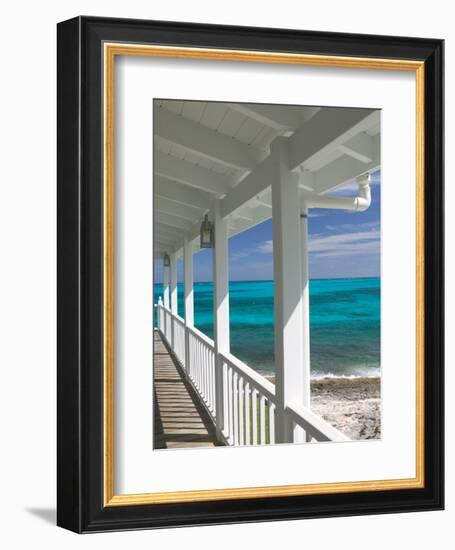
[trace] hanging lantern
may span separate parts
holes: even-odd
[[[208,215],[206,214],[202,222],[200,232],[200,248],[213,248],[213,225],[208,219]]]
[[[165,252],[163,259],[163,263],[164,267],[169,267],[170,265],[170,258],[168,254],[166,253]]]

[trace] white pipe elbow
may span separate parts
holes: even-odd
[[[309,207],[319,208],[338,209],[362,212],[366,210],[371,206],[370,174],[365,174],[357,178],[358,188],[358,195],[354,198],[343,197],[324,195],[308,194],[304,199]]]
[[[361,183],[358,181],[359,186],[358,195],[354,200],[355,207],[355,211],[361,212],[366,210],[370,207],[371,203],[371,191],[369,183],[369,176],[366,183]]]

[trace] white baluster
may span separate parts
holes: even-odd
[[[270,444],[275,444],[275,405],[269,402],[269,438]]]
[[[251,402],[250,397],[250,384],[247,382],[244,389],[245,395],[245,444],[250,446],[251,442],[251,429],[250,420],[251,422],[250,406]]]
[[[229,438],[230,444],[233,444],[234,430],[234,415],[233,392],[233,374],[232,369],[233,368],[229,367],[228,372],[228,383],[229,405]]]
[[[245,415],[244,408],[245,404],[244,395],[244,381],[242,377],[240,377],[238,386],[239,398],[239,442],[240,446],[245,445]]]
[[[238,445],[239,441],[239,404],[238,381],[238,376],[237,372],[234,372],[233,381],[233,393],[234,415],[233,425],[234,431],[234,445]]]
[[[260,397],[260,441],[262,445],[266,444],[266,433],[265,412],[265,398],[262,394]]]
[[[258,431],[258,421],[259,421],[258,417],[259,413],[258,402],[258,393],[256,389],[253,389],[252,396],[252,415],[253,437],[253,445],[259,444]]]
[[[229,437],[230,424],[229,405],[229,393],[228,374],[229,367],[223,360],[223,382],[224,398],[223,402],[224,412],[224,416],[225,422],[223,432],[224,436],[228,441]]]

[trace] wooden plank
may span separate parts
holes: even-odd
[[[213,422],[190,383],[186,381],[182,370],[160,336],[160,332],[154,331],[154,393],[155,397],[154,408],[154,449],[173,448],[202,447],[212,447],[218,445]]]

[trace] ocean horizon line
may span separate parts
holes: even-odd
[[[310,281],[320,281],[343,280],[347,280],[370,279],[381,279],[380,275],[376,276],[369,276],[347,277],[333,277],[329,278],[325,277],[320,277],[310,278]],[[242,279],[238,280],[230,279],[229,282],[274,282],[274,279]],[[193,281],[193,283],[203,283],[205,284],[214,282],[211,280],[204,280],[202,281]],[[183,284],[183,281],[178,281],[177,284]],[[162,281],[154,284],[163,284]]]

